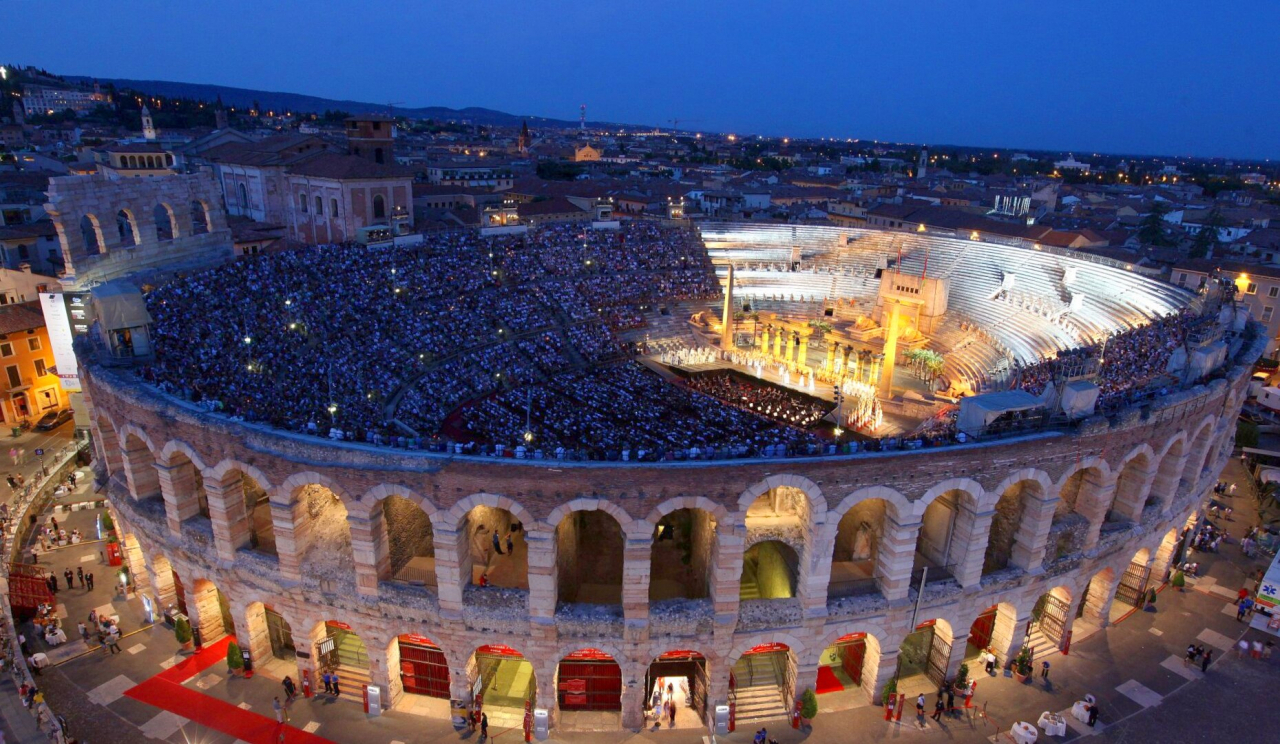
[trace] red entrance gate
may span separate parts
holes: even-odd
[[[34,616],[38,607],[42,604],[54,604],[55,600],[47,582],[45,568],[36,565],[16,563],[11,563],[9,569],[9,597],[15,617],[19,621]]]
[[[987,649],[990,645],[997,613],[997,606],[992,606],[985,611],[974,621],[969,632],[968,643],[979,649]]]
[[[560,708],[565,711],[615,711],[621,709],[621,696],[622,686],[620,668],[611,656],[595,649],[583,649],[567,656],[559,663],[558,692]]]
[[[401,680],[405,692],[446,699],[450,697],[448,664],[442,650],[426,637],[413,634],[402,634],[399,638]]]
[[[866,646],[866,633],[855,633],[844,636],[837,640],[836,645],[843,671],[849,676],[855,685],[861,685]]]

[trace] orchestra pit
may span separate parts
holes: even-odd
[[[256,666],[311,679],[336,668],[357,704],[364,684],[379,689],[382,707],[448,719],[452,701],[481,706],[493,727],[522,726],[543,710],[557,730],[642,728],[674,700],[677,727],[699,728],[724,715],[735,728],[786,717],[807,689],[827,711],[871,704],[890,683],[907,694],[934,689],[986,649],[1004,665],[1027,643],[1040,655],[1103,628],[1163,578],[1182,549],[1180,534],[1229,455],[1250,369],[1265,342],[1227,296],[1190,293],[1111,262],[1040,245],[991,243],[980,236],[765,224],[630,220],[547,225],[514,234],[436,233],[413,245],[321,245],[244,258],[148,285],[136,300],[147,322],[131,330],[132,357],[85,347],[83,375],[99,466],[138,587],[153,607],[186,612],[205,643],[235,633]]]

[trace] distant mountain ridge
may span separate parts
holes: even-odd
[[[356,114],[386,114],[388,107],[384,104],[334,99],[294,93],[265,91],[218,85],[169,81],[87,77],[67,75],[65,80],[77,83],[108,82],[119,88],[127,88],[169,97],[184,97],[212,101],[220,96],[225,105],[238,108],[250,108],[256,100],[263,108],[270,110],[320,114],[327,110],[341,110]],[[467,121],[477,124],[505,126],[519,126],[522,121],[545,126],[571,128],[578,126],[578,121],[554,119],[536,116],[522,116],[480,107],[470,107],[459,109],[435,106],[421,107],[407,107],[397,106],[392,109],[396,115],[419,119]],[[588,126],[634,127],[630,125],[588,121]]]

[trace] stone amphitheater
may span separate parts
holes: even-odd
[[[1206,375],[1131,407],[1020,436],[922,449],[803,457],[665,462],[521,460],[334,441],[213,413],[145,383],[135,370],[86,359],[83,370],[97,459],[139,589],[155,607],[185,611],[205,644],[233,632],[258,664],[284,663],[314,681],[322,669],[335,668],[358,697],[361,683],[380,687],[383,707],[413,706],[445,718],[449,700],[481,702],[493,721],[520,720],[527,708],[543,709],[563,728],[637,728],[666,683],[684,691],[679,725],[703,727],[718,705],[728,705],[737,726],[787,715],[803,690],[814,689],[828,709],[867,705],[892,681],[904,692],[931,689],[987,648],[1006,666],[1025,643],[1044,653],[1105,625],[1167,575],[1186,526],[1231,453],[1237,417],[1261,343],[1247,331],[1228,334],[1226,360]],[[808,297],[859,299],[883,258],[934,263],[930,273],[956,278],[944,338],[960,316],[988,331],[986,346],[952,362],[979,387],[1004,355],[1031,360],[1189,304],[1190,295],[1117,266],[1053,255],[1034,246],[998,246],[964,239],[844,230],[834,238],[848,248],[812,256],[793,227],[709,225],[701,233],[714,263],[740,262],[740,292],[781,307]],[[1003,280],[995,268],[1015,266],[1025,291],[1051,300],[1023,312],[997,293]],[[765,264],[796,261],[808,270],[776,271]],[[1072,309],[1070,323],[1060,322],[1051,304]],[[1073,304],[1071,287],[1092,299]],[[830,247],[833,235],[809,236]]]

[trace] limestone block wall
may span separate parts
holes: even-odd
[[[1157,578],[1167,570],[1179,536],[1229,455],[1233,424],[1248,381],[1247,364],[1223,378],[1164,398],[1134,418],[1090,420],[1075,433],[921,451],[786,461],[672,464],[562,463],[553,471],[527,463],[400,452],[306,438],[220,418],[141,388],[121,372],[87,365],[85,379],[90,416],[109,480],[109,497],[125,533],[140,545],[153,595],[165,597],[179,576],[203,633],[221,628],[207,585],[217,586],[230,599],[237,633],[249,639],[250,653],[264,653],[254,603],[266,603],[287,619],[299,649],[318,639],[326,619],[347,623],[371,652],[370,676],[391,704],[401,695],[393,645],[401,632],[425,635],[445,650],[455,694],[465,695],[475,674],[472,653],[480,645],[500,643],[519,650],[535,667],[538,705],[554,710],[557,663],[578,648],[599,648],[619,662],[625,682],[642,680],[650,662],[665,651],[690,648],[706,656],[712,702],[727,698],[729,670],[741,655],[760,643],[783,643],[789,647],[796,693],[814,685],[821,652],[845,633],[869,635],[863,688],[873,696],[892,675],[916,598],[909,579],[925,511],[938,498],[957,499],[955,556],[964,576],[927,587],[919,615],[952,641],[951,667],[958,665],[972,621],[993,606],[998,608],[992,647],[1004,662],[1015,652],[1032,609],[1043,594],[1054,591],[1089,618],[1102,619],[1116,578],[1143,550]],[[757,622],[742,623],[738,587],[748,535],[748,510],[761,496],[800,495],[800,601],[752,606]],[[558,583],[584,568],[568,560],[583,535],[556,535],[556,526],[577,524],[576,511],[608,511],[623,533],[623,619],[556,613]],[[700,510],[705,547],[693,560],[710,567],[710,599],[656,610],[648,601],[654,530],[663,516],[683,507]],[[501,508],[524,524],[529,544],[529,592],[468,589],[472,548],[467,533],[479,526],[497,527]],[[412,542],[414,535],[390,536],[422,520],[381,520],[383,499],[401,494],[428,517],[434,534],[438,589],[393,586],[357,578],[384,575],[377,545]],[[837,549],[838,523],[849,512],[875,524],[877,594],[848,603],[826,596],[832,559],[855,546]],[[278,561],[245,549],[242,477],[249,476],[270,494],[280,554]],[[133,436],[145,444],[130,451],[128,470],[197,467],[208,496],[211,520],[190,514],[193,478],[157,477],[163,500],[132,492],[121,442]],[[342,512],[351,547],[345,576],[317,582],[304,557],[317,532],[343,540]],[[1087,469],[1076,503],[1079,544],[1063,557],[1053,552],[1051,529],[1062,486]],[[1011,547],[1008,567],[982,571],[993,524],[1010,508],[996,505],[1012,488],[1021,500]],[[624,725],[638,725],[640,709],[636,692],[624,695]],[[1114,504],[1135,503],[1143,492],[1150,505],[1121,519]],[[321,494],[334,512],[311,508],[305,493]],[[314,671],[314,659],[299,661],[299,672]]]

